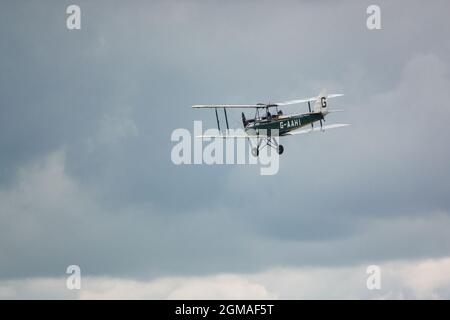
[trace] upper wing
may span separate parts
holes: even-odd
[[[286,101],[277,103],[263,104],[264,103],[254,104],[232,105],[216,105],[212,104],[208,105],[193,105],[192,108],[208,108],[212,109],[219,108],[261,108],[281,106],[291,105],[296,104],[315,101],[319,98],[317,97],[311,97],[311,98],[291,100]],[[330,94],[326,96],[328,97],[326,98],[333,98],[342,96],[345,94]]]
[[[320,127],[316,127],[308,129],[299,129],[291,131],[285,134],[286,135],[295,135],[308,133],[313,132],[325,131],[326,130],[337,128],[348,126],[351,124],[332,124],[330,125],[326,125],[321,128]]]
[[[289,105],[303,103],[316,101],[319,98],[317,97],[312,97],[310,98],[300,99],[290,100],[282,102],[276,103],[276,105],[280,106],[284,106]],[[330,94],[326,97],[329,98],[333,98],[342,96],[345,94]]]
[[[193,105],[192,108],[213,108],[211,109],[218,108],[262,108],[266,106],[267,105],[259,104],[256,104],[252,105]]]

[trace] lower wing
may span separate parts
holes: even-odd
[[[305,129],[299,129],[293,130],[282,135],[284,136],[293,135],[304,134],[312,132],[316,132],[328,130],[338,128],[349,126],[351,124],[330,124],[332,125],[328,125],[322,126],[322,128],[318,126],[313,128]],[[197,135],[196,138],[208,139],[217,138],[224,138],[222,139],[231,138],[263,138],[266,136],[260,135],[251,135],[243,134],[237,135],[221,134],[217,134],[215,135]]]
[[[351,124],[333,124],[329,125],[326,125],[322,127],[322,128],[318,126],[313,128],[305,129],[297,129],[284,134],[285,136],[290,135],[306,134],[306,133],[323,131],[331,129],[339,128],[348,126]]]
[[[245,135],[247,134],[241,135],[231,135],[223,134],[225,135],[219,134],[217,135],[197,135],[196,138],[206,139],[219,138],[224,138],[222,139],[231,138],[257,138],[257,136],[255,135]]]

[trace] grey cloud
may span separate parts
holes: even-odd
[[[81,2],[84,23],[79,33],[65,30],[65,3],[8,3],[0,15],[1,44],[0,75],[1,216],[1,278],[59,276],[74,259],[87,268],[87,274],[149,277],[165,274],[195,274],[260,270],[279,265],[349,265],[369,261],[449,256],[447,243],[449,174],[448,131],[449,44],[446,40],[448,3],[436,1],[425,6],[419,2],[381,2],[383,31],[368,31],[365,24],[367,2],[347,1],[340,3],[286,2],[275,7],[271,2],[254,3],[144,2]],[[328,122],[351,122],[351,127],[319,135],[286,139],[279,175],[261,178],[257,167],[175,166],[170,162],[171,130],[181,127],[192,129],[192,120],[205,119],[205,126],[215,126],[212,113],[190,110],[191,103],[245,103],[294,98],[315,94],[324,86],[347,94],[334,103],[347,112],[329,116]],[[232,114],[233,125],[239,126],[239,114]]]

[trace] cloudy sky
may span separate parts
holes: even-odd
[[[448,1],[340,1],[243,1],[47,1],[3,1],[0,17],[0,298],[365,298],[450,298],[450,157],[449,145],[450,57]],[[346,95],[331,102],[347,111],[327,117],[327,123],[339,122],[352,123],[350,127],[321,134],[285,138],[279,173],[262,177],[256,165],[174,165],[171,160],[171,132],[177,128],[193,129],[193,120],[204,120],[204,127],[214,127],[214,113],[190,109],[191,104],[214,103],[251,103],[308,97],[316,94],[323,88]],[[71,291],[66,288],[66,267],[79,264],[83,277],[81,290]],[[75,3],[81,7],[81,30],[66,29],[66,6]],[[366,287],[368,265],[379,265],[382,274],[381,289],[369,291]],[[366,8],[373,3],[381,7],[381,30],[368,30]],[[232,127],[240,126],[238,111],[230,115]],[[306,111],[300,104],[284,112]]]

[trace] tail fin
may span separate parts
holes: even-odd
[[[318,96],[316,101],[314,105],[314,112],[319,112],[323,114],[327,114],[328,112],[327,98],[328,96],[326,90],[322,90],[320,94]]]

